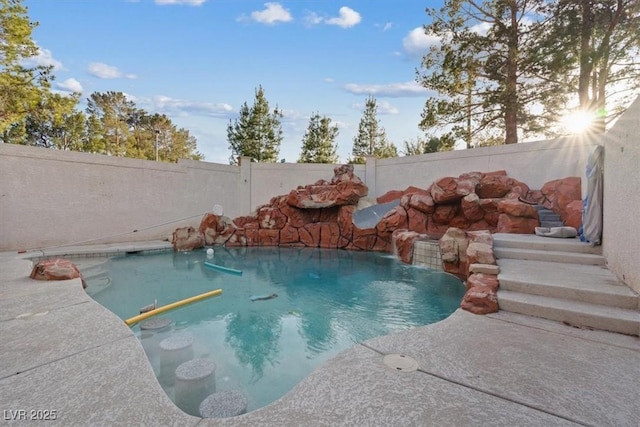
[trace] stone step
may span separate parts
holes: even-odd
[[[559,215],[555,214],[547,214],[543,215],[539,215],[539,220],[542,221],[561,221],[561,217]]]
[[[551,297],[628,309],[636,309],[640,307],[640,296],[617,279],[614,274],[602,266],[571,264],[561,264],[554,262],[516,260],[506,258],[497,261],[500,268],[499,277],[500,289],[504,290]]]
[[[594,254],[584,253],[576,253],[560,251],[523,249],[519,248],[503,248],[494,246],[494,254],[497,259],[508,258],[513,259],[543,261],[559,263],[566,263],[590,265],[605,265],[605,260],[603,256]]]
[[[602,250],[601,246],[592,246],[587,243],[581,241],[577,238],[555,238],[538,236],[533,234],[519,234],[497,233],[493,235],[494,243],[494,248],[515,248],[548,251],[571,252],[576,253],[597,254],[601,254]]]
[[[636,310],[618,308],[543,296],[526,294],[507,290],[498,290],[498,302],[501,310],[562,322],[574,326],[592,328],[636,336],[640,335],[640,312]]]

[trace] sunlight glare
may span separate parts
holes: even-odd
[[[593,114],[587,112],[581,111],[575,111],[566,115],[562,120],[562,122],[566,130],[570,134],[577,134],[584,133],[589,130],[593,123],[594,119]]]

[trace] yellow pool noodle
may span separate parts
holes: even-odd
[[[184,306],[191,303],[197,302],[201,300],[222,294],[222,289],[218,289],[212,291],[181,300],[155,309],[128,319],[124,321],[129,327],[139,322],[148,318],[164,312]]]

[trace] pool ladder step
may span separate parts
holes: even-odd
[[[636,336],[640,336],[640,298],[637,293],[620,281],[607,269],[599,247],[592,247],[576,239],[562,239],[542,237],[533,235],[516,235],[494,234],[494,252],[500,267],[498,301],[501,310],[554,320],[574,326],[604,330]]]

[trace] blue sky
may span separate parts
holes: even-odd
[[[94,92],[119,91],[128,95],[138,106],[149,112],[166,114],[178,126],[189,130],[198,140],[198,148],[207,161],[227,164],[230,153],[225,133],[229,120],[235,118],[243,101],[252,104],[256,87],[262,85],[270,105],[282,109],[284,138],[279,157],[294,163],[299,157],[302,137],[310,116],[316,111],[339,124],[338,153],[343,163],[349,157],[366,97],[371,94],[378,100],[378,116],[390,140],[401,149],[404,141],[422,135],[418,125],[424,103],[430,93],[415,83],[415,71],[430,42],[420,28],[427,22],[426,7],[440,7],[441,0],[286,1],[216,0],[25,0],[30,19],[39,23],[32,36],[42,51],[36,61],[55,65],[54,90],[82,92],[83,103]]]

